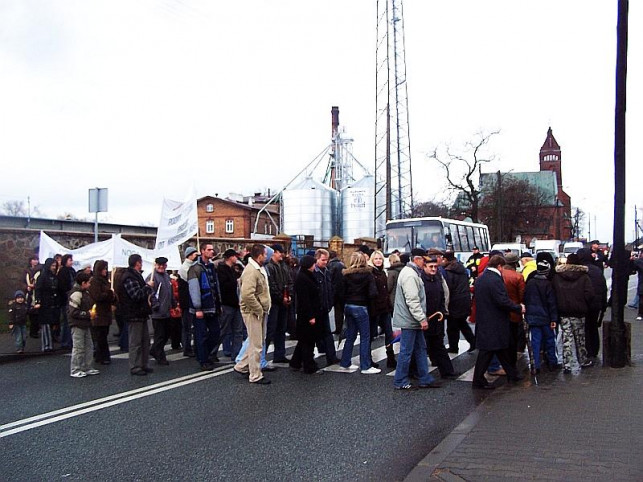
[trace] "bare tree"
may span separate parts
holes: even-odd
[[[581,233],[584,231],[586,214],[583,210],[578,207],[572,207],[572,233],[571,235],[573,239],[577,239],[581,237]]]
[[[9,200],[11,201],[4,202],[2,206],[2,210],[4,214],[8,216],[23,217],[27,215],[27,210],[23,201],[17,200]]]
[[[552,218],[544,209],[551,209],[551,200],[546,192],[531,184],[527,180],[513,178],[510,173],[502,174],[498,172],[495,182],[483,185],[480,204],[480,219],[489,226],[491,238],[500,242],[513,241],[518,234],[523,235],[527,233],[534,235],[541,235],[549,232]]]
[[[459,152],[452,150],[448,145],[445,149],[445,154],[439,154],[437,147],[428,159],[435,159],[443,169],[446,175],[446,180],[450,190],[457,193],[458,198],[456,202],[459,207],[458,211],[463,215],[469,217],[475,222],[479,222],[479,205],[481,192],[479,182],[481,166],[494,160],[494,156],[485,154],[486,148],[492,137],[501,131],[494,131],[487,134],[479,132],[473,140],[466,142],[463,149]]]
[[[443,202],[432,200],[434,201],[428,201],[415,204],[411,213],[411,217],[419,217],[438,216],[448,218],[452,216],[452,210],[450,206]]]

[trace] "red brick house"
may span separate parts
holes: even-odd
[[[197,200],[199,235],[205,237],[250,239],[253,232],[256,219],[261,207],[212,196],[205,196]],[[278,235],[279,215],[279,206],[269,206],[267,211],[261,213],[257,227],[257,234],[270,235]]]

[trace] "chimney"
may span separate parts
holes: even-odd
[[[331,110],[332,122],[332,139],[336,139],[335,138],[338,133],[339,123],[339,110],[338,106],[332,106]]]

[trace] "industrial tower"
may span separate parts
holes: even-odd
[[[403,0],[377,0],[376,59],[376,107],[375,130],[375,233],[377,238],[384,235],[386,220],[399,219],[409,216],[413,207],[413,198],[407,88],[403,10]]]

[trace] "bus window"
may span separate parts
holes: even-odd
[[[445,249],[446,246],[442,224],[438,221],[433,221],[416,228],[417,236],[417,240],[416,247],[427,250],[427,249],[434,248]]]
[[[482,248],[483,246],[483,242],[481,234],[481,228],[477,227],[473,227],[474,236],[475,244],[478,248]]]
[[[465,230],[467,237],[468,246],[467,249],[468,251],[472,251],[472,250],[475,245],[475,239],[473,233],[473,228],[470,226],[465,226]]]
[[[451,231],[453,242],[453,250],[456,252],[461,251],[461,244],[459,235],[458,230],[459,226],[455,224],[451,224],[450,227],[451,227]]]

